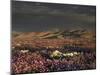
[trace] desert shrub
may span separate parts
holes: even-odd
[[[53,53],[51,55],[51,57],[57,59],[62,57],[62,52],[61,52],[57,50],[53,51]]]

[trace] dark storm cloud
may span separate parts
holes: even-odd
[[[95,21],[96,11],[96,7],[94,6],[89,6],[75,5],[61,4],[47,3],[31,2],[25,2],[13,1],[12,4],[12,23],[13,31],[43,31],[54,28],[66,29],[75,28],[86,28],[94,30],[95,28]]]
[[[53,4],[48,3],[44,3],[34,2],[24,2],[14,1],[12,4],[12,9],[14,13],[50,13],[48,14],[52,13],[56,14],[54,13],[59,14],[73,13],[77,12],[78,15],[78,13],[89,14],[94,14],[95,16],[95,7],[91,6],[93,7],[89,6],[85,6],[75,5],[61,4],[60,5],[52,3]]]

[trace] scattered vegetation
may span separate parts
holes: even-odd
[[[87,32],[86,30],[82,30],[64,31],[66,30],[62,31],[56,30],[58,31],[50,32],[42,32],[38,33],[32,32],[27,33],[27,35],[24,33],[20,33],[15,34],[15,32],[12,37],[12,53],[11,64],[12,74],[16,74],[33,73],[50,72],[65,71],[80,70],[91,69],[95,69],[96,67],[96,56],[95,39],[95,34],[91,32]]]

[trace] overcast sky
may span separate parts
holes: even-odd
[[[96,7],[94,6],[89,6],[77,5],[61,4],[47,3],[31,2],[12,1],[12,30],[15,31],[25,32],[27,31],[31,32],[29,31],[45,31],[55,29],[62,29],[60,30],[67,29],[82,29],[95,30],[96,20],[95,22],[96,12]]]

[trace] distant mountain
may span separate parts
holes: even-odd
[[[60,31],[50,32],[44,35],[38,37],[42,38],[46,38],[44,39],[51,38],[65,38],[72,37],[77,38],[82,36],[83,34],[84,33],[88,31],[84,30],[76,30],[70,31],[64,30],[62,31],[58,30]]]
[[[65,30],[56,30],[44,32],[29,32],[17,33],[13,33],[13,36],[17,38],[23,38],[21,37],[31,39],[37,38],[42,39],[51,39],[55,38],[53,39],[57,38],[61,39],[70,38],[81,38],[79,37],[85,38],[89,38],[95,36],[95,34],[91,32],[88,32],[88,31],[84,29],[85,30],[69,30],[71,31]]]

